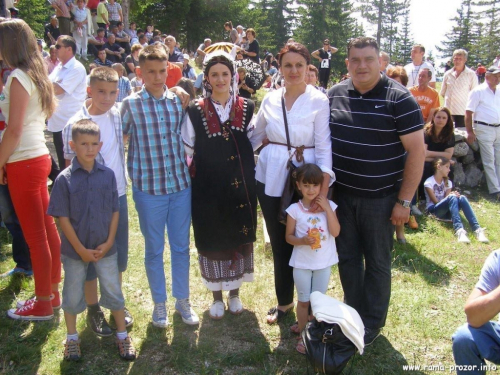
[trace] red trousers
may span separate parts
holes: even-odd
[[[35,295],[41,297],[49,297],[51,293],[51,284],[59,283],[61,279],[61,266],[60,253],[61,241],[53,217],[46,214],[49,202],[49,196],[47,186],[47,180],[51,167],[51,160],[49,154],[35,158],[6,164],[8,186],[16,214],[17,214],[24,236],[29,247],[35,282]]]

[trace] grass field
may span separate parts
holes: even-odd
[[[135,323],[131,331],[139,356],[135,363],[120,360],[110,338],[99,339],[85,326],[85,315],[79,316],[78,327],[82,342],[83,360],[77,363],[67,363],[62,360],[62,342],[66,336],[63,318],[60,314],[51,322],[34,323],[13,321],[7,318],[4,312],[14,305],[16,299],[31,297],[33,290],[33,280],[20,277],[0,280],[0,373],[19,374],[239,374],[306,374],[306,359],[294,351],[295,341],[287,328],[295,321],[292,315],[283,324],[270,326],[265,323],[265,313],[275,302],[272,278],[273,271],[271,253],[260,232],[255,248],[255,282],[242,286],[241,295],[246,311],[240,316],[226,315],[222,321],[212,321],[206,313],[211,303],[211,295],[202,285],[196,258],[196,250],[191,250],[191,298],[194,308],[200,316],[200,327],[189,327],[183,323],[178,315],[173,315],[173,299],[168,301],[171,324],[166,330],[154,328],[151,324],[152,303],[143,265],[143,239],[139,229],[137,215],[130,198],[130,263],[124,278],[124,291],[128,307],[135,317]],[[426,217],[419,219],[420,229],[407,231],[408,245],[394,245],[392,266],[393,286],[391,303],[387,323],[382,336],[363,355],[355,357],[351,374],[401,374],[404,365],[451,366],[453,362],[450,337],[457,326],[464,322],[463,303],[476,282],[483,262],[487,255],[499,245],[500,233],[497,228],[500,212],[497,204],[486,199],[486,194],[480,190],[473,190],[470,199],[480,222],[486,229],[492,244],[482,245],[473,239],[471,245],[457,244],[450,224],[439,222]],[[13,265],[7,231],[0,229],[0,273],[10,269]],[[336,266],[327,293],[339,299],[343,297]],[[165,267],[169,276],[170,268],[168,250],[165,259]],[[431,371],[403,373],[433,373]]]

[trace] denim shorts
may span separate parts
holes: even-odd
[[[127,269],[129,248],[128,243],[129,236],[128,225],[128,216],[127,195],[125,194],[119,197],[119,219],[118,226],[115,238],[116,251],[118,255],[117,258],[118,270],[121,274]],[[89,281],[94,280],[98,277],[93,263],[90,263],[88,268],[86,280]]]
[[[72,315],[76,315],[84,311],[87,305],[85,299],[84,287],[89,263],[73,259],[61,254],[61,259],[65,273],[62,296],[62,307],[64,311]],[[117,255],[116,253],[108,257],[103,258],[94,264],[99,281],[101,298],[98,304],[112,311],[120,310],[124,308],[124,299],[119,280],[119,275],[117,263]]]

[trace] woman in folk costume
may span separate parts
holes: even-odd
[[[256,197],[254,171],[255,166],[253,150],[249,140],[251,130],[249,125],[253,115],[254,103],[250,100],[237,96],[237,76],[234,64],[234,49],[232,55],[222,51],[215,51],[207,55],[204,62],[204,98],[191,102],[182,127],[182,132],[186,153],[194,158],[190,168],[192,180],[192,219],[196,246],[199,254],[199,263],[203,282],[213,294],[214,300],[209,312],[211,319],[221,319],[225,311],[222,291],[229,290],[227,302],[229,313],[239,314],[244,310],[239,295],[239,289],[244,281],[253,281],[253,243],[256,239]]]

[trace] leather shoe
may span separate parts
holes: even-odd
[[[95,305],[93,306],[88,306],[87,313],[87,324],[95,334],[99,336],[104,337],[112,336],[113,332],[111,328],[108,324],[102,311],[99,305]]]
[[[370,345],[379,337],[381,333],[381,329],[375,329],[365,328],[364,342],[365,346],[365,347]]]

